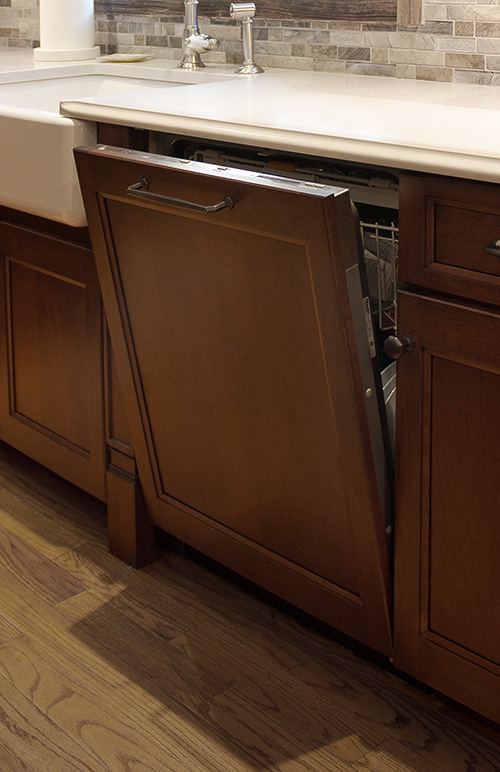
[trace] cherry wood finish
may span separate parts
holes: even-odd
[[[108,500],[108,536],[110,553],[137,568],[147,564],[154,558],[153,534],[152,525],[146,510],[127,421],[114,356],[106,326],[104,346],[104,370],[106,421],[106,443],[108,450],[108,460],[106,473]],[[132,149],[148,151],[149,146],[149,131],[111,124],[98,124],[98,142]]]
[[[399,278],[404,282],[474,300],[500,305],[500,255],[492,255],[483,249],[493,240],[500,239],[500,186],[491,184],[429,175],[403,174],[400,181],[401,233],[401,249],[403,257],[399,267]]]
[[[105,371],[106,441],[108,456],[106,475],[108,504],[108,541],[110,552],[134,567],[144,566],[154,559],[153,528],[145,505],[133,449],[114,357],[106,327],[105,356]]]
[[[367,422],[346,285],[346,260],[356,255],[349,196],[304,195],[207,175],[128,158],[109,149],[76,153],[106,312],[146,502],[154,524],[361,641],[387,654],[391,650],[388,604],[388,564],[369,441]],[[153,202],[137,202],[126,195],[127,187],[146,175],[155,191],[210,204],[230,194],[235,208],[208,215]]]
[[[113,124],[97,123],[97,142],[112,145],[131,149],[148,151],[149,147],[149,133],[147,130]]]
[[[75,231],[76,241],[65,238],[70,229],[58,228],[51,235],[27,226],[23,217],[11,217],[4,209],[0,229],[0,252],[1,256],[0,301],[2,318],[5,322],[0,331],[0,355],[2,363],[0,382],[0,438],[98,498],[105,499],[103,402],[101,368],[102,317],[100,296],[92,253],[81,232]]]
[[[419,290],[408,282],[498,302],[498,279],[494,265],[482,253],[483,242],[496,223],[498,191],[492,186],[429,177],[407,176],[402,186],[400,272],[407,289],[399,293],[399,333],[412,335],[417,347],[398,361],[398,378],[395,577],[395,664],[402,670],[495,721],[500,723],[500,564],[497,551],[500,540],[498,465],[500,426],[500,309]],[[475,202],[472,193],[484,194]],[[419,214],[424,217],[422,224],[416,222]],[[417,227],[415,237],[409,228]]]
[[[5,323],[0,331],[0,438],[69,481],[107,503],[110,551],[136,567],[153,559],[151,525],[146,515],[117,376],[106,326],[103,320],[102,304],[88,230],[74,228],[4,208],[0,212],[0,259],[2,267],[0,285],[0,308]]]

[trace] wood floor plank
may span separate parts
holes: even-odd
[[[362,759],[352,765],[352,769],[358,772],[497,772],[500,768],[500,753],[487,742],[484,746],[476,740],[471,745],[470,738],[456,736],[451,743],[439,743],[437,736],[435,744],[431,744],[425,749],[414,749],[394,740],[390,740],[369,753]]]
[[[251,640],[251,644],[257,649],[262,645],[271,652],[277,664],[289,669],[295,667],[313,657],[320,656],[328,651],[329,641],[307,629],[277,609],[209,571],[205,568],[174,554],[169,554],[144,570],[148,573],[174,585],[169,584],[179,601],[199,609],[203,619],[209,618],[218,622],[223,627],[230,625],[234,635],[245,641]],[[203,593],[199,594],[202,586]]]
[[[424,703],[416,688],[406,684],[391,674],[361,659],[345,649],[332,647],[332,652],[328,659],[311,660],[292,671],[295,676],[326,696],[347,713],[356,715],[375,726],[379,726],[389,737],[423,747],[435,737],[437,715],[433,715],[432,704]]]
[[[0,648],[0,674],[35,706],[105,768],[118,772],[127,772],[131,769],[154,772],[192,772],[173,756],[168,756],[147,741],[131,720],[109,709],[108,704],[59,666],[45,653],[36,649],[34,643],[25,638]]]
[[[169,691],[160,686],[157,679],[148,679],[121,661],[109,661],[107,657],[109,653],[81,631],[74,631],[71,621],[32,593],[0,568],[0,592],[1,604],[14,619],[19,619],[19,627],[36,639],[38,648],[67,671],[73,671],[77,680],[83,680],[115,710],[131,718],[147,740],[154,742],[167,753],[176,754],[194,772],[250,772],[255,769],[255,760],[242,749],[220,736],[198,716],[194,716],[171,697]]]
[[[16,620],[24,634],[35,639],[39,648],[68,671],[73,670],[77,679],[82,679],[118,711],[133,718],[145,736],[163,747],[165,752],[174,752],[184,758],[186,763],[191,759],[200,765],[192,768],[191,772],[246,772],[254,770],[255,761],[242,750],[215,732],[199,717],[193,715],[171,697],[169,690],[161,687],[156,677],[152,679],[142,676],[133,665],[129,667],[121,660],[109,658],[109,652],[81,630],[74,630],[70,620],[26,588],[7,572],[0,568],[0,604],[9,619]]]
[[[176,581],[173,575],[169,583],[141,571],[135,571],[125,564],[112,556],[100,546],[92,544],[85,544],[58,557],[55,562],[96,594],[110,601],[110,606],[126,616],[131,618],[144,629],[166,639],[170,639],[192,629],[206,618],[201,609],[185,603],[185,598],[179,599],[173,596],[172,585]]]
[[[105,543],[107,527],[105,505],[51,473],[5,444],[0,443],[0,508],[3,525],[26,538],[26,541],[48,557],[53,557],[85,541]]]
[[[18,499],[17,492],[11,492],[1,486],[1,477],[0,480],[0,503],[1,521],[4,528],[14,534],[26,544],[30,546],[41,554],[49,558],[53,558],[83,543],[82,538],[55,522],[36,507]]]
[[[111,660],[126,663],[146,678],[155,679],[159,685],[166,689],[174,699],[187,708],[191,708],[215,696],[231,685],[231,677],[212,672],[209,667],[203,669],[190,657],[176,647],[171,646],[169,642],[145,630],[134,620],[124,615],[89,591],[57,605],[58,610],[74,622],[72,630],[75,635],[79,630],[106,649]]]
[[[299,747],[302,754],[314,752],[326,758],[332,758],[350,763],[361,758],[371,749],[378,745],[380,737],[366,727],[352,726],[351,722],[324,702],[314,700],[314,695],[296,680],[283,681],[263,673],[261,679],[240,681],[237,685],[197,709],[201,715],[213,719],[216,714],[223,718],[223,712],[231,712],[233,722],[237,719],[240,726],[251,727],[262,727],[267,727],[268,737],[276,735],[282,737],[283,747]],[[214,725],[221,731],[219,724]]]
[[[84,543],[53,559],[55,563],[81,582],[89,589],[104,599],[110,599],[121,593],[139,577],[140,582],[141,572],[136,571],[130,566],[109,554],[106,545],[99,545],[91,543]]]
[[[270,725],[277,719],[285,725],[291,737],[302,736],[305,743],[317,747],[328,747],[328,752],[345,761],[351,762],[363,756],[369,748],[373,748],[387,739],[388,735],[382,728],[351,713],[347,721],[345,711],[329,699],[329,695],[313,688],[282,667],[277,667],[265,648],[258,655],[252,647],[247,647],[234,637],[230,625],[225,631],[209,622],[191,631],[189,635],[171,641],[172,645],[181,648],[196,664],[200,670],[209,669],[213,672],[219,670],[221,677],[229,672],[233,681],[230,693],[236,693],[247,706],[247,715],[255,711],[266,717]],[[204,705],[199,709],[203,716],[210,715],[210,706]],[[220,705],[227,699],[227,690],[216,702]]]
[[[91,677],[107,683],[110,688],[119,688],[125,681],[118,667],[112,668],[106,658],[107,652],[91,639],[72,634],[72,622],[28,588],[18,579],[5,569],[0,566],[0,607],[4,619],[26,636],[35,640],[56,659],[71,662],[79,662],[79,667]]]
[[[318,693],[325,695],[349,716],[355,715],[372,726],[378,727],[398,743],[397,747],[405,747],[411,756],[421,754],[424,759],[429,757],[439,759],[443,752],[446,760],[449,754],[453,759],[462,758],[464,752],[472,757],[478,752],[480,758],[487,750],[500,769],[500,748],[461,722],[457,723],[452,715],[444,711],[439,700],[432,695],[424,696],[415,687],[370,663],[361,660],[353,654],[340,647],[332,647],[329,657],[311,661],[293,671],[293,675],[306,683]],[[366,763],[373,765],[379,756],[369,754]]]
[[[14,576],[18,576],[24,584],[50,603],[55,604],[86,590],[85,585],[27,544],[22,541],[7,530],[0,523],[0,565],[9,570]]]
[[[283,764],[297,758],[306,758],[312,769],[335,764],[342,770],[344,762],[349,764],[388,738],[387,733],[352,714],[348,716],[319,691],[313,689],[282,667],[277,666],[268,655],[267,648],[258,655],[252,647],[246,647],[237,639],[233,639],[231,625],[225,632],[216,624],[208,622],[194,630],[188,635],[173,640],[171,644],[182,649],[202,670],[219,668],[220,673],[230,673],[234,681],[233,686],[220,695],[195,708],[196,712],[212,723],[215,729],[233,742],[242,745],[263,764]]]
[[[0,769],[4,772],[26,772],[26,766],[19,757],[16,757],[10,752],[0,743]]]
[[[111,556],[101,547],[87,543],[58,557],[55,562],[103,598],[114,598],[112,606],[136,620],[145,628],[165,638],[173,638],[208,620],[216,621],[222,630],[230,625],[234,635],[242,642],[252,646],[257,653],[265,648],[278,665],[291,668],[310,658],[311,654],[325,653],[328,644],[322,637],[302,627],[284,614],[211,573],[197,564],[189,564],[189,571],[180,575],[176,567],[187,562],[173,554],[137,573]]]
[[[196,749],[196,743],[189,742],[196,722],[190,720],[184,725],[182,735],[178,735],[181,724],[176,713],[172,716],[178,725],[176,733],[168,722],[160,722],[157,732],[151,731],[153,714],[159,717],[169,710],[168,705],[155,700],[146,692],[138,700],[138,692],[133,693],[135,705],[150,702],[147,722],[143,712],[130,710],[131,705],[123,700],[123,689],[107,693],[108,700],[85,686],[82,679],[76,678],[31,641],[24,639],[0,648],[0,673],[24,695],[86,749],[98,758],[101,763],[114,772],[124,772],[130,769],[189,772],[195,769],[222,772],[245,772],[253,767],[242,763],[234,752],[230,755],[217,746],[206,730],[202,748]],[[125,712],[116,708],[119,704],[128,706]]]
[[[0,747],[4,750],[8,763],[16,772],[19,768],[25,772],[106,772],[105,768],[69,737],[5,679],[0,676]]]
[[[242,699],[238,692],[228,691],[208,705],[204,705],[204,714],[222,736],[246,750],[256,761],[262,770],[278,770],[282,772],[351,772],[352,768],[350,764],[329,753],[327,749],[320,744],[305,740],[302,734],[297,735],[286,724],[286,720],[278,714],[270,719],[269,712],[255,711],[255,706]]]
[[[172,767],[178,772],[429,772],[500,772],[500,747],[436,700],[361,659],[216,574],[174,553],[137,572],[108,556],[101,506],[45,472],[32,475],[10,462],[0,447],[0,772],[151,772],[165,772]],[[72,595],[56,586],[60,577],[69,577]],[[142,744],[150,756],[139,753]]]
[[[0,614],[0,645],[16,639],[18,637],[22,635],[18,628],[17,628],[5,619]]]

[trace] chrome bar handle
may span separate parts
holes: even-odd
[[[233,200],[228,196],[224,196],[222,200],[216,204],[210,205],[204,205],[156,193],[153,193],[148,190],[149,184],[145,178],[141,178],[140,182],[130,185],[127,189],[126,194],[151,201],[177,206],[207,213],[217,212],[225,208],[231,209],[235,206]]]

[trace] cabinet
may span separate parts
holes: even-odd
[[[134,565],[146,563],[152,555],[151,525],[146,517],[117,375],[102,308],[101,296],[87,228],[75,229],[11,210],[0,209],[0,362],[0,439],[107,504],[110,551]]]
[[[0,326],[0,355],[2,363],[0,382],[0,438],[61,476],[100,499],[105,499],[105,457],[103,411],[102,357],[103,323],[99,290],[91,249],[86,231],[54,226],[51,233],[41,219],[24,217],[3,209],[0,225],[0,292],[1,318],[6,322]]]
[[[399,330],[414,337],[416,348],[398,361],[398,385],[395,578],[395,663],[400,669],[499,723],[500,719],[500,559],[500,492],[497,463],[500,447],[500,330],[499,257],[484,249],[500,236],[500,193],[495,186],[424,176],[405,175],[401,182],[401,207],[400,276],[406,282],[399,296]]]
[[[134,176],[116,171],[114,163],[98,178],[99,217],[93,192],[94,218],[108,223],[95,237],[117,362],[107,334],[87,231],[78,232],[7,211],[0,211],[1,301],[6,327],[0,331],[0,438],[108,503],[111,551],[132,564],[143,565],[151,556],[153,523],[314,615],[386,654],[391,653],[390,573],[368,448],[369,440],[359,374],[353,367],[355,345],[341,291],[346,278],[310,258],[321,241],[318,214],[312,210],[305,218],[312,236],[298,230],[305,211],[299,207],[286,220],[285,232],[275,231],[283,210],[265,197],[243,213],[235,228],[223,217],[216,222],[231,247],[219,254],[213,246],[214,227],[192,230],[204,216],[186,211],[182,220],[160,220],[163,204],[141,202],[132,214],[124,190],[144,174],[161,190],[161,180],[148,163]],[[498,186],[427,175],[403,174],[401,180],[399,330],[414,337],[416,347],[398,362],[398,390],[394,633],[394,662],[399,669],[500,723],[500,525],[497,462],[500,439],[500,197]],[[146,137],[108,127],[102,141],[146,147]],[[350,214],[342,209],[331,217],[346,255]],[[235,380],[239,402],[226,393],[220,367]],[[215,191],[199,176],[195,191],[211,203]],[[234,250],[245,234],[251,236],[243,261],[234,261]],[[277,421],[272,403],[286,400],[285,421]],[[132,446],[136,447],[148,510],[146,514]],[[152,256],[152,272],[144,271],[144,253]],[[309,237],[307,271],[301,257]],[[117,371],[125,387],[126,418]],[[157,320],[152,329],[144,314],[147,309]],[[331,404],[343,405],[332,421]],[[267,482],[256,497],[256,480]],[[247,196],[232,192],[239,205]],[[333,457],[340,475],[331,475]]]

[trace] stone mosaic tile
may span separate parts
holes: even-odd
[[[384,48],[375,48],[371,47],[371,61],[375,63],[388,63],[388,49]]]
[[[443,66],[445,63],[445,52],[421,50],[399,49],[393,49],[389,51],[389,61],[393,63],[402,63],[421,64],[427,66]]]
[[[456,6],[446,6],[446,15],[448,19],[457,20],[465,20],[467,15],[467,6],[463,5],[458,5]]]
[[[494,81],[493,73],[484,71],[482,72],[476,72],[469,70],[454,70],[453,82],[458,83],[462,83],[482,85],[500,85],[500,80]]]
[[[475,27],[474,22],[456,21],[454,25],[454,32],[455,36],[462,36],[473,37],[475,32]],[[477,30],[476,35],[477,37]]]
[[[444,67],[429,67],[417,64],[415,76],[418,79],[431,81],[450,82],[453,80],[453,69]]]
[[[424,25],[409,27],[392,24],[273,19],[255,18],[254,23],[256,54],[264,67],[282,67],[294,69],[373,74],[402,78],[480,83],[500,86],[500,66],[500,0],[425,0],[424,5]],[[96,41],[104,52],[117,52],[147,51],[164,59],[177,60],[180,55],[184,25],[182,16],[106,13],[98,13],[96,17]],[[0,47],[30,47],[39,45],[38,0],[0,0]],[[200,29],[219,38],[221,50],[204,55],[204,61],[239,63],[242,59],[241,25],[227,18],[210,18],[199,15]]]
[[[445,56],[445,62],[446,66],[458,69],[481,70],[485,69],[485,59],[484,55],[474,54],[447,53]]]
[[[500,23],[496,22],[495,23],[485,22],[475,22],[475,33],[476,37],[495,37],[500,39]]]
[[[338,53],[338,58],[342,60],[361,61],[370,61],[370,48],[363,48],[349,47],[339,46]]]
[[[454,37],[452,38],[443,38],[435,41],[437,50],[439,50],[456,53],[476,53],[476,44],[477,42],[475,38],[465,38]]]
[[[477,52],[487,54],[500,54],[500,40],[496,39],[487,38],[483,38],[476,41],[477,45]]]
[[[313,65],[312,70],[320,72],[325,72],[346,73],[346,62],[337,60],[327,59],[321,59],[319,60],[313,59]]]
[[[403,79],[415,79],[416,75],[416,66],[407,64],[397,64],[396,67],[396,77]]]
[[[377,64],[347,63],[346,72],[353,74],[364,75],[369,75],[387,77],[396,77],[396,68],[394,65],[386,64]]]

